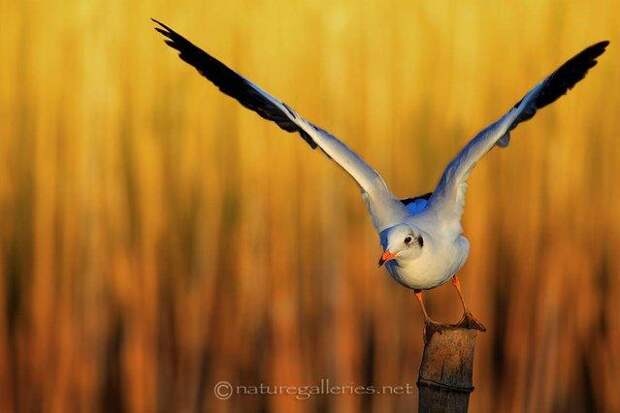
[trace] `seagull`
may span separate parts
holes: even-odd
[[[469,253],[469,241],[463,234],[461,219],[464,210],[468,176],[478,161],[495,146],[504,148],[509,145],[511,133],[519,124],[532,118],[538,110],[557,100],[575,86],[597,62],[597,58],[605,51],[610,41],[601,41],[586,48],[567,61],[529,91],[501,117],[477,134],[446,167],[434,191],[423,195],[401,200],[392,194],[382,177],[357,154],[332,134],[307,120],[286,104],[236,72],[161,22],[152,19],[157,26],[155,30],[165,37],[165,43],[177,51],[181,59],[193,67],[223,92],[262,117],[275,123],[285,131],[298,134],[313,149],[318,148],[352,177],[358,185],[383,249],[378,264],[385,267],[394,280],[413,291],[420,305],[426,326],[437,328],[441,325],[429,317],[423,301],[423,291],[432,289],[451,281],[457,292],[463,309],[463,317],[456,326],[485,331],[484,325],[473,316],[464,300],[457,274],[467,260]]]

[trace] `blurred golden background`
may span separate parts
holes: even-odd
[[[444,166],[467,140],[511,106],[531,87],[572,55],[598,40],[612,40],[598,66],[572,92],[515,131],[510,148],[492,151],[472,174],[463,225],[473,247],[461,277],[467,301],[489,331],[479,337],[471,412],[620,411],[620,255],[620,147],[618,143],[620,9],[618,0],[593,2],[528,1],[500,3],[379,1],[284,2],[280,1],[150,1],[138,3],[115,1],[0,2],[0,304],[0,411],[5,412],[382,411],[415,411],[418,396],[317,396],[301,401],[291,396],[242,396],[216,401],[212,385],[223,379],[235,384],[316,384],[324,377],[337,384],[415,385],[422,347],[422,317],[412,293],[393,282],[375,263],[381,250],[354,182],[296,136],[286,134],[218,92],[163,44],[148,18],[157,17],[348,143],[381,172],[396,194],[407,197],[432,190]],[[431,316],[440,321],[458,321],[461,306],[450,285],[427,294]]]

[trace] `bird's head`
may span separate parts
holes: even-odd
[[[392,260],[413,259],[420,255],[424,246],[424,236],[420,230],[408,224],[400,224],[383,231],[380,236],[384,251],[379,261],[379,267],[385,263]]]

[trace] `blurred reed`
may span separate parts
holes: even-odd
[[[522,93],[568,57],[599,39],[613,41],[598,67],[566,97],[517,130],[509,150],[493,150],[472,174],[464,225],[473,247],[461,277],[471,306],[490,330],[479,341],[472,411],[619,411],[620,335],[620,214],[618,127],[620,10],[618,1],[481,3],[379,1],[286,2],[102,1],[0,2],[0,263],[0,399],[0,412],[343,411],[412,411],[416,396],[317,396],[302,402],[290,396],[214,398],[212,384],[224,379],[236,384],[314,384],[324,377],[337,384],[414,384],[422,347],[420,315],[413,296],[375,267],[379,248],[356,187],[346,175],[300,141],[239,107],[178,60],[152,29],[148,17],[158,17],[350,144],[381,172],[396,194],[407,196],[431,191],[442,169],[462,144],[516,101]],[[442,321],[456,321],[460,313],[457,297],[448,287],[429,293],[431,315]]]

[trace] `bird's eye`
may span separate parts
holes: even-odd
[[[412,240],[412,237],[411,236],[407,236],[404,240],[405,244],[409,244]]]

